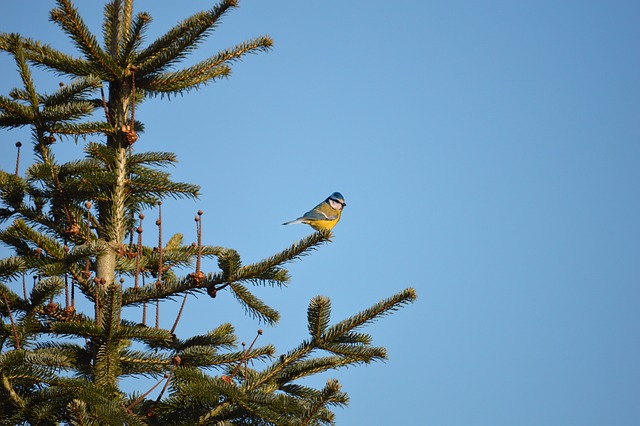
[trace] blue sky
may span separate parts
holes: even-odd
[[[168,201],[163,206],[168,233],[183,232],[187,241],[194,239],[193,214],[203,209],[205,243],[237,248],[247,263],[265,257],[312,232],[309,227],[279,225],[300,215],[334,191],[341,191],[348,203],[332,243],[290,267],[293,278],[288,290],[261,290],[257,293],[282,313],[282,324],[270,329],[245,318],[230,296],[192,300],[178,330],[182,335],[205,331],[226,320],[235,324],[240,339],[250,342],[257,328],[266,329],[259,343],[274,343],[283,353],[306,337],[306,306],[318,293],[331,297],[335,322],[411,285],[418,290],[418,301],[366,329],[389,351],[390,361],[324,375],[317,383],[336,376],[351,397],[350,408],[337,411],[339,425],[423,424],[428,425],[632,425],[640,420],[640,255],[639,194],[640,166],[640,3],[629,1],[513,1],[299,2],[243,0],[190,62],[249,38],[268,33],[275,41],[273,52],[249,57],[235,66],[232,77],[179,98],[147,100],[135,114],[148,129],[136,144],[138,150],[176,151],[180,161],[172,176],[203,186],[199,201]],[[17,1],[3,5],[0,31],[21,33],[73,52],[59,29],[46,20],[51,1],[37,0],[28,15]],[[149,11],[154,18],[148,40],[211,2],[138,1],[135,9]],[[29,140],[28,132],[0,133],[0,167],[13,171],[15,140]],[[19,84],[9,56],[0,56],[1,94]],[[86,21],[99,33],[101,2],[78,2]],[[77,156],[82,147],[66,142],[60,146],[61,158]],[[42,91],[54,91],[60,78],[47,78],[37,73]],[[165,304],[162,313],[177,309]],[[22,170],[30,160],[25,152]]]

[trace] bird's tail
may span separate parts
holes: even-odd
[[[303,219],[301,218],[300,218],[287,222],[286,222],[281,225],[285,225],[294,224],[303,223]]]

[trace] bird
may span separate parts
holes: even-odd
[[[317,231],[324,230],[331,230],[338,222],[341,216],[342,210],[346,205],[344,198],[339,192],[334,192],[329,197],[302,216],[292,221],[286,222],[281,225],[285,225],[301,223],[307,224]]]

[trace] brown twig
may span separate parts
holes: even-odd
[[[143,301],[143,305],[142,320],[142,324],[146,326],[146,320],[147,306],[146,301]],[[145,276],[143,273],[142,278],[142,284],[144,288],[146,284],[145,281]]]
[[[94,294],[95,300],[95,320],[97,325],[101,327],[100,312],[100,305],[99,301],[100,297],[99,291],[100,287],[100,279],[97,277],[93,280],[95,288]]]
[[[264,332],[260,329],[259,329],[256,336],[250,346],[248,350],[243,350],[243,356],[241,360],[232,372],[230,376],[224,375],[222,377],[223,380],[228,383],[231,383],[236,374],[241,366],[244,365],[245,367],[245,379],[247,375],[247,364],[248,356],[256,342],[259,336]],[[246,345],[242,342],[243,347]]]
[[[156,388],[166,379],[168,378],[168,374],[164,374],[166,375],[146,392],[139,397],[127,407],[127,410],[131,410],[133,407],[139,403],[147,396]]]
[[[179,356],[176,355],[172,360],[173,364],[173,365],[168,375],[167,380],[161,391],[156,399],[154,404],[157,405],[161,399],[165,392],[168,387],[173,376],[174,370],[181,364],[181,360]]]
[[[200,209],[196,218],[197,238],[197,249],[196,270],[196,274],[199,276],[201,269],[202,242],[202,217],[203,213]]]
[[[203,275],[200,269],[201,267],[202,241],[202,222],[201,217],[203,213],[200,209],[198,212],[198,216],[195,217],[197,236],[197,250],[196,269],[194,274],[191,275],[198,285],[202,279]],[[171,329],[171,333],[174,333],[176,329],[184,309],[188,295],[189,295],[189,290],[187,289],[184,295],[183,300],[175,321]]]
[[[11,326],[14,337],[15,348],[19,350],[21,349],[19,335],[18,337],[17,329],[13,315],[11,309],[8,299],[7,300],[6,295],[2,294],[2,296],[7,307],[8,312],[11,324]]]
[[[139,216],[140,221],[139,226],[136,230],[138,235],[137,246],[135,270],[135,274],[134,287],[137,290],[139,286],[138,286],[140,271],[140,258],[142,254],[142,235],[143,231],[142,224],[144,218],[144,214],[140,213]]]
[[[110,123],[110,118],[108,106],[105,97],[103,87],[100,88],[102,98],[103,108],[105,113],[105,117],[107,122]]]
[[[75,283],[78,281],[74,278],[72,278],[71,285],[71,303],[70,305],[72,309],[75,309]]]
[[[15,176],[17,179],[19,175],[19,171],[20,153],[20,149],[22,145],[22,144],[19,140],[15,145],[17,148],[16,166],[15,169]]]
[[[156,301],[156,309],[155,324],[155,328],[158,329],[159,329],[159,323],[160,313],[159,315],[160,307],[160,301],[158,298]]]
[[[158,285],[162,283],[163,261],[163,257],[162,234],[162,209],[161,211],[162,202],[158,200],[158,218],[156,224],[158,227],[158,260],[157,281]]]
[[[173,335],[174,334],[178,324],[185,306],[186,302],[189,292],[188,288],[185,292],[180,308],[173,325],[170,331]]]
[[[86,243],[89,244],[91,237],[91,210],[92,204],[89,200],[85,203],[85,207],[87,211],[87,228]],[[88,280],[91,274],[90,269],[90,260],[91,259],[87,258],[84,269],[83,274],[85,280]]]
[[[135,105],[136,101],[135,90],[135,72],[137,69],[137,67],[133,66],[131,68],[131,103],[131,123],[130,128],[133,132],[135,120]]]
[[[64,278],[65,276],[65,309],[69,309],[70,305],[70,296],[68,279],[68,275],[65,271]],[[63,251],[65,252],[65,258],[69,251],[69,248],[67,244],[65,243],[63,247]]]
[[[158,200],[158,218],[156,224],[158,227],[158,263],[157,276],[156,287],[159,287],[162,283],[163,261],[162,231],[162,209],[161,211],[162,202]],[[160,306],[160,301],[158,298],[156,301],[156,317],[155,326],[157,330],[159,328]]]
[[[22,276],[23,291],[25,303],[28,300],[26,282],[26,276],[24,273]]]
[[[70,293],[68,280],[68,276],[65,272],[65,309],[68,309],[70,306]]]

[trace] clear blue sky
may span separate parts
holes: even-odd
[[[280,226],[338,190],[348,202],[333,243],[290,267],[294,279],[287,290],[260,290],[259,295],[282,313],[282,325],[266,329],[260,343],[274,343],[282,353],[306,337],[306,308],[309,298],[321,294],[331,297],[336,321],[410,285],[418,289],[419,301],[368,328],[376,344],[388,347],[390,361],[325,375],[318,384],[335,375],[352,398],[349,409],[337,411],[339,425],[634,425],[640,422],[640,43],[640,3],[631,1],[508,1],[300,2],[244,0],[191,61],[254,36],[269,34],[276,40],[273,52],[249,57],[236,65],[232,77],[176,99],[146,101],[136,114],[148,129],[136,144],[138,150],[176,151],[180,160],[173,177],[202,185],[201,200],[164,202],[165,221],[173,232],[183,232],[187,241],[194,239],[193,214],[203,209],[205,242],[236,248],[247,262],[267,256],[311,232],[307,226]],[[225,294],[213,300],[205,296],[187,303],[190,310],[177,332],[185,334],[205,331],[231,319],[241,339],[250,342],[259,324],[246,320],[232,298]],[[23,2],[5,2],[0,19],[0,31],[19,33],[60,46],[63,35],[47,18],[52,1],[32,0],[27,14]],[[137,1],[136,10],[148,10],[154,18],[149,41],[180,19],[213,3],[201,1]],[[15,140],[30,138],[26,132],[0,133],[0,167],[13,171]],[[1,94],[19,83],[9,56],[0,56]],[[88,23],[99,33],[101,2],[79,2]],[[52,92],[61,78],[42,79],[41,90]],[[66,142],[61,155],[76,156],[82,147]]]

